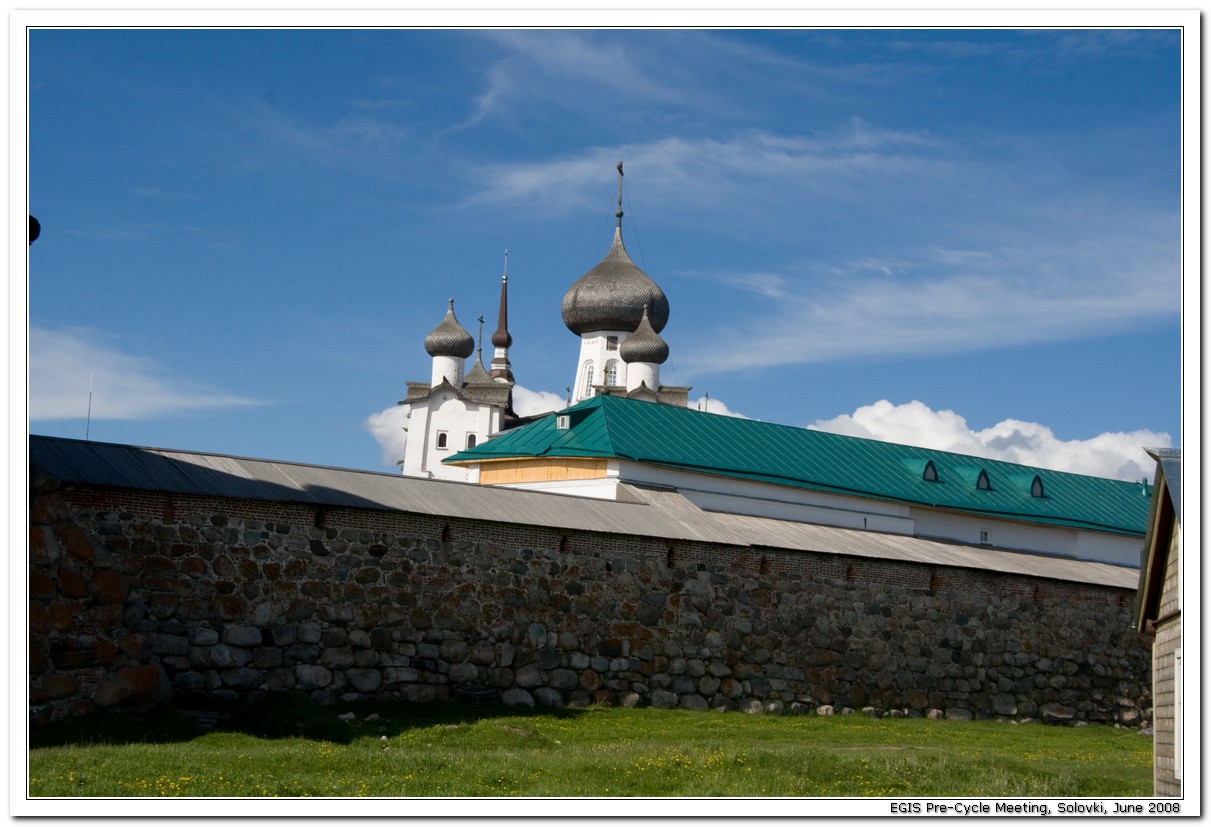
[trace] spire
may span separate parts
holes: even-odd
[[[502,382],[514,382],[508,355],[508,349],[512,343],[512,337],[508,330],[507,314],[508,250],[505,249],[504,270],[502,278],[497,330],[491,335],[491,341],[495,348],[491,366],[491,376],[496,380]]]
[[[465,381],[468,385],[475,384],[489,384],[493,381],[483,366],[482,357],[482,343],[484,318],[481,314],[478,318],[479,327],[478,342],[476,353],[476,360],[474,365],[465,377]]]
[[[617,165],[618,177],[618,207],[616,213],[617,222],[616,227],[619,232],[621,231],[622,217],[623,217],[622,200],[623,168],[623,162],[619,161]]]

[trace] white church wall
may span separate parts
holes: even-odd
[[[908,506],[895,503],[798,489],[758,482],[649,466],[638,463],[621,461],[619,475],[622,481],[673,487],[701,508],[709,510],[909,535],[914,532]]]
[[[405,454],[403,474],[457,481],[473,481],[465,467],[444,465],[442,460],[470,447],[469,439],[474,437],[474,444],[480,444],[499,431],[501,412],[486,404],[471,402],[461,398],[451,390],[440,390],[432,394],[425,402],[413,405]]]
[[[917,528],[917,536],[956,541],[974,545],[982,545],[1056,555],[1119,565],[1138,567],[1142,539],[1102,532],[1034,523],[1026,523],[914,506],[913,512]]]
[[[607,371],[612,365],[614,369],[612,380],[615,385],[627,386],[627,364],[623,361],[619,352],[619,345],[629,337],[630,333],[625,331],[601,331],[583,335],[582,337],[572,401],[576,403],[594,395],[591,385],[602,384],[606,381]],[[587,374],[592,367],[592,375]]]
[[[1138,566],[1142,539],[1103,532],[992,518],[873,499],[834,494],[650,466],[626,461],[618,462],[618,477],[623,482],[673,487],[699,507],[708,510],[944,540],[1076,558],[1126,566]],[[564,493],[577,493],[571,488]]]

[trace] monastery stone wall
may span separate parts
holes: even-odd
[[[264,691],[299,690],[322,702],[391,698],[420,702],[465,699],[543,706],[606,704],[776,712],[863,709],[879,714],[1142,723],[1151,715],[1149,640],[1131,629],[1132,591],[951,568],[832,555],[659,540],[399,513],[63,486],[41,479],[30,502],[30,714],[37,723],[108,707],[231,701]]]

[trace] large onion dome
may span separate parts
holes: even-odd
[[[453,311],[453,301],[452,297],[449,301],[449,307],[443,321],[425,337],[424,344],[426,351],[433,357],[444,356],[448,357],[465,358],[471,355],[475,349],[475,343],[472,337],[458,322]]]
[[[650,326],[658,333],[666,325],[669,315],[668,300],[661,288],[633,263],[626,251],[622,239],[620,220],[611,247],[604,259],[574,283],[565,294],[562,304],[562,315],[566,326],[573,332],[579,335],[595,331],[633,331],[639,326],[645,307],[649,308]]]
[[[663,364],[669,356],[669,348],[666,342],[657,334],[650,321],[648,310],[645,306],[640,323],[632,335],[623,341],[619,348],[619,353],[624,362],[629,364],[639,362],[659,364]]]

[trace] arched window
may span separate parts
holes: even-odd
[[[468,433],[466,440],[466,449],[474,448],[477,443],[477,436],[473,433]]]
[[[588,397],[593,395],[594,373],[594,366],[592,362],[587,362],[585,370],[585,379],[583,395]]]
[[[611,360],[607,362],[605,369],[605,384],[608,386],[616,386],[618,383],[618,362],[615,360]]]
[[[439,449],[446,449],[448,446],[448,434],[444,431],[438,431],[436,437],[436,447]]]

